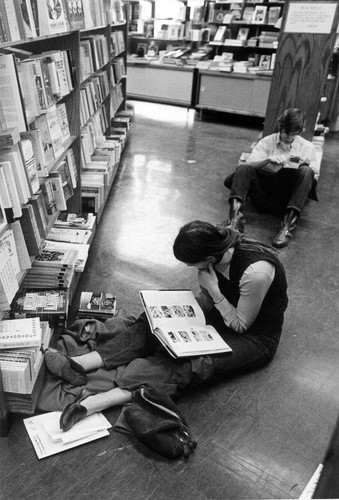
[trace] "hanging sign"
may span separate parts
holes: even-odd
[[[285,33],[302,33],[323,34],[327,34],[331,33],[334,18],[337,5],[337,2],[301,2],[290,2],[288,10],[284,30]]]

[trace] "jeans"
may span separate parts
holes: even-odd
[[[278,344],[278,338],[270,346],[257,335],[235,333],[224,325],[217,329],[226,342],[232,349],[232,353],[176,359],[170,355],[151,332],[146,318],[143,313],[132,325],[96,349],[102,358],[106,369],[115,372],[114,379],[114,384],[120,388],[132,391],[144,384],[152,385],[170,396],[178,396],[185,387],[198,385],[202,383],[260,368],[268,363],[272,358]]]
[[[259,212],[270,213],[276,215],[284,215],[287,209],[292,208],[301,213],[307,199],[315,188],[314,171],[309,167],[304,165],[296,169],[282,168],[277,173],[271,174],[255,168],[246,164],[237,167],[234,173],[228,176],[225,181],[225,186],[230,189],[230,199],[235,198],[239,198],[244,204],[247,197],[250,197],[254,205]]]

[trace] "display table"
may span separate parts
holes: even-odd
[[[127,61],[127,97],[131,99],[147,100],[153,102],[159,102],[190,107],[192,100],[193,78],[193,68],[189,67],[181,67],[174,65],[159,64],[143,60],[137,60],[133,59]]]
[[[205,110],[211,110],[248,115],[261,117],[265,116],[271,81],[271,76],[262,76],[245,73],[226,73],[214,72],[206,70],[199,70],[198,76],[196,101],[195,105],[196,109]]]
[[[236,73],[224,73],[208,70],[200,70],[187,66],[181,66],[152,62],[142,59],[130,59],[127,63],[127,98],[191,107],[201,111],[210,110],[261,117],[265,116],[271,81],[271,76]]]

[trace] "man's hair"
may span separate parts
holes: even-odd
[[[300,109],[296,108],[290,108],[285,110],[282,114],[278,119],[278,123],[279,131],[283,131],[288,134],[295,133],[301,133],[304,127],[305,123],[305,118],[304,114]]]

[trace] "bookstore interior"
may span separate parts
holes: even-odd
[[[300,57],[306,61],[292,85],[299,92],[300,102],[314,111],[305,134],[315,143],[320,166],[326,133],[339,131],[339,35],[331,23],[336,17],[337,2],[286,0],[142,0],[138,1],[100,0],[57,1],[5,0],[0,2],[0,333],[0,420],[2,437],[9,435],[11,414],[34,415],[46,373],[43,353],[53,339],[53,334],[68,326],[70,305],[87,260],[88,254],[117,173],[134,115],[127,105],[127,99],[169,104],[195,110],[200,120],[209,111],[262,118],[266,117],[265,126],[269,126],[268,111],[273,123],[279,110],[274,115],[273,102],[281,102],[285,109],[293,100],[285,95],[283,86],[292,75],[286,70],[292,45],[298,58],[298,43],[303,44]],[[48,454],[56,453],[108,434],[108,423],[103,416],[93,417],[91,434],[86,427],[67,442],[61,442],[60,432],[55,434],[55,421],[25,419],[25,425],[39,458],[44,456],[38,446],[35,433],[39,424],[55,438]],[[77,318],[95,318],[103,321],[116,315],[116,296],[107,292],[82,291]],[[318,50],[318,56],[307,62],[307,50]],[[304,29],[306,44],[299,33]]]

